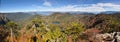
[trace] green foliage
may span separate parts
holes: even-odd
[[[36,14],[26,19],[28,21],[24,21],[24,20],[21,22],[20,23],[24,26],[21,26],[25,28],[21,28],[21,30],[17,30],[17,29],[19,25],[11,21],[6,24],[7,29],[8,28],[12,28],[14,33],[18,33],[18,31],[20,31],[21,35],[20,33],[21,36],[16,36],[19,37],[23,37],[25,39],[29,39],[31,41],[34,39],[30,39],[34,36],[38,37],[37,38],[37,41],[40,42],[44,41],[46,42],[48,41],[53,42],[57,41],[56,42],[58,41],[63,42],[68,42],[68,38],[71,39],[75,42],[76,42],[75,40],[79,39],[80,38],[84,39],[88,39],[88,36],[86,34],[82,34],[82,33],[85,29],[85,27],[83,27],[87,24],[83,25],[82,23],[78,23],[83,19],[83,21],[88,22],[89,22],[88,18],[87,17],[85,21],[83,17],[82,19],[81,17],[88,16],[88,15],[75,14],[75,15],[68,13],[54,13],[54,14],[47,16],[43,16]],[[98,28],[102,30],[103,30],[104,34],[105,32],[116,31],[120,31],[120,24],[119,19],[116,19],[116,17],[109,16],[103,15],[96,15],[96,16],[90,19],[90,23],[86,23],[89,24],[90,24],[91,28]],[[36,24],[39,26],[37,27],[33,26]],[[3,34],[7,34],[5,33],[3,32]],[[54,24],[52,23],[55,22]],[[33,31],[35,30],[36,32]],[[56,24],[57,22],[57,26]],[[24,22],[26,23],[23,23]],[[35,34],[37,35],[34,35]],[[25,37],[26,36],[28,37]]]
[[[75,22],[74,22],[70,23],[71,24],[67,27],[69,28],[66,28],[66,32],[68,35],[75,34],[79,34],[83,31],[85,30],[85,29],[82,24],[79,24]]]
[[[19,31],[18,25],[14,22],[11,21],[6,24],[6,25],[8,29],[10,29],[11,28],[13,33],[14,33],[15,36],[18,36],[19,35],[18,31]],[[9,31],[10,31],[11,30],[9,30]]]
[[[116,18],[112,18],[112,20],[109,20],[108,27],[110,28],[109,32],[114,31],[119,32],[120,30],[119,26],[120,28],[120,23]]]
[[[6,26],[12,28],[18,27],[17,26],[17,24],[11,21],[7,23]]]
[[[118,19],[114,17],[110,16],[112,17],[109,16],[109,19],[107,23],[108,23],[107,27],[104,29],[103,30],[104,33],[108,32],[106,33],[111,32],[120,32],[120,28],[118,27],[120,27],[120,23]]]
[[[57,40],[65,42],[67,42],[67,40],[65,34],[61,32],[61,31],[58,27],[58,29],[53,30],[55,31],[50,31],[45,34],[44,37],[45,41],[50,40],[52,42],[53,41],[57,41]]]
[[[80,24],[76,22],[73,22],[69,24],[68,28],[66,28],[65,32],[68,36],[71,35],[72,35],[72,39],[74,40],[78,38],[79,36],[85,29],[83,26],[83,24]]]
[[[37,23],[41,24],[42,22],[40,19],[36,18],[33,20],[32,19],[32,23]]]

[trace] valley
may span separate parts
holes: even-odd
[[[54,12],[51,14],[47,15],[43,15],[39,13],[35,13],[35,12],[31,14],[27,13],[17,12],[19,13],[0,13],[0,34],[2,39],[0,39],[0,41],[5,42],[12,42],[10,41],[17,42],[24,42],[22,41],[27,42],[99,42],[106,41],[104,42],[116,41],[114,40],[120,41],[120,21],[119,23],[120,19],[120,13],[118,12],[108,14],[104,13],[100,13],[96,14],[92,13],[76,13],[78,14],[67,12],[62,13],[60,12]],[[109,41],[107,37],[110,37],[111,38]],[[117,34],[117,36],[113,36],[113,35]],[[95,39],[97,35],[98,39]],[[111,36],[109,36],[110,34]],[[116,37],[118,38],[115,38]]]

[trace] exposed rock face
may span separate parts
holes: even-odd
[[[0,26],[3,25],[5,25],[8,21],[9,23],[9,19],[5,17],[5,15],[0,14]]]
[[[120,32],[107,33],[102,34],[104,33],[100,33],[100,30],[95,28],[91,28],[93,29],[89,29],[84,32],[78,40],[80,40],[77,42],[80,42],[84,40],[86,41],[84,42],[120,42]]]
[[[97,39],[99,39],[100,42],[120,42],[120,32],[115,32],[111,33],[99,34],[96,35]]]

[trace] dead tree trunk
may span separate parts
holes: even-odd
[[[11,34],[11,42],[15,42],[13,40],[13,32],[12,28],[10,28]]]

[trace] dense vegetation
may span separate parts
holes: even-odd
[[[15,15],[11,14],[0,13],[0,41],[3,42],[81,42],[79,41],[84,42],[90,42],[89,39],[89,37],[94,36],[90,34],[94,33],[92,32],[99,33],[105,33],[116,32],[120,32],[120,13],[110,14],[95,14],[97,15],[93,14],[79,14],[63,13],[56,12],[52,14],[47,16],[36,14],[33,15],[29,14],[24,15],[19,13],[19,15]],[[87,33],[86,31],[91,31]],[[11,16],[8,16],[9,15]]]

